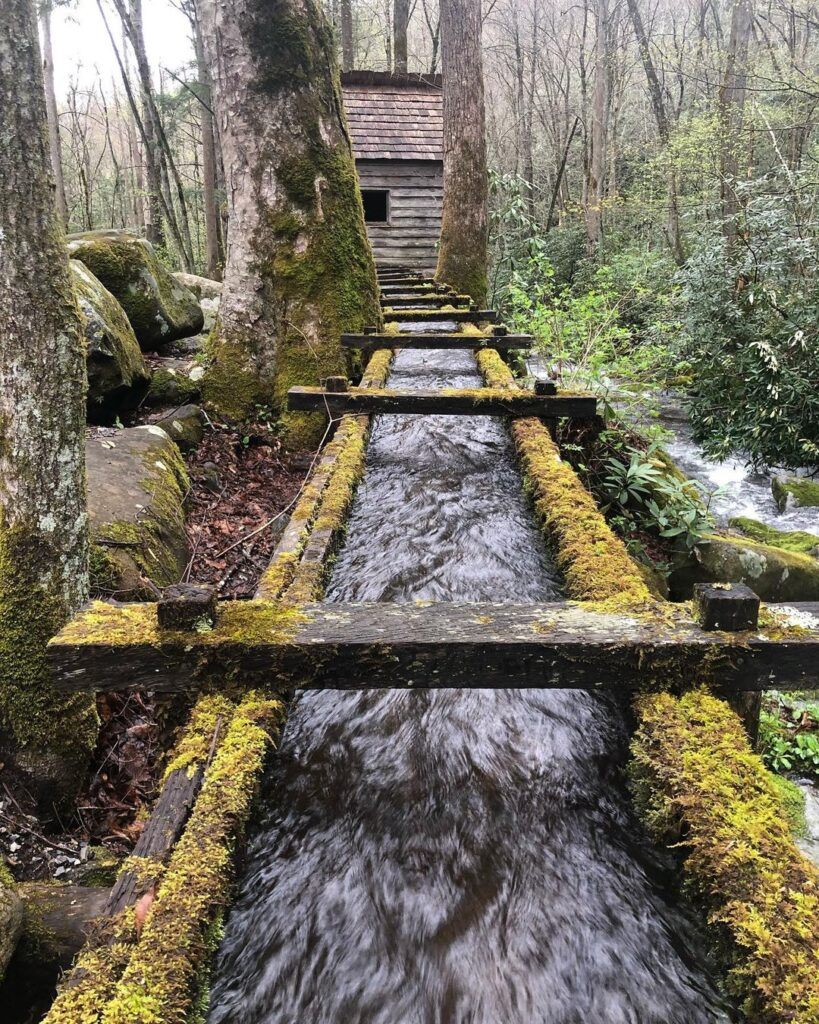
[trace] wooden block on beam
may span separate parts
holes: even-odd
[[[760,599],[747,585],[740,583],[699,583],[694,585],[694,603],[697,614],[697,619],[702,629],[708,631],[724,631],[729,632],[758,629]]]
[[[218,613],[217,604],[217,592],[215,587],[190,584],[178,584],[164,589],[156,607],[157,622],[161,628],[172,630],[196,630],[212,628],[216,622]]]
[[[370,415],[375,414],[411,414],[478,415],[547,418],[551,419],[565,417],[589,419],[596,415],[596,397],[588,395],[568,395],[540,396],[523,389],[498,389],[484,388],[472,390],[445,389],[437,390],[398,390],[353,388],[343,393],[337,393],[314,387],[292,387],[288,393],[288,408],[295,411],[328,411],[333,417],[348,414]]]

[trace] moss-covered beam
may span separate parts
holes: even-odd
[[[203,786],[184,833],[174,851],[158,893],[147,912],[138,943],[112,997],[101,1016],[101,1024],[186,1024],[201,982],[203,962],[209,956],[208,937],[210,927],[227,906],[233,874],[235,848],[245,828],[267,752],[277,738],[284,719],[284,704],[250,693],[241,702],[205,776]]]
[[[334,507],[338,505],[340,494],[358,480],[350,481],[350,462],[360,463],[369,426],[369,419],[361,417],[343,419],[333,439],[326,447],[304,487],[268,567],[263,574],[257,592],[257,597],[276,601],[292,584],[299,570],[300,563],[315,523],[322,512],[326,515],[325,502]],[[361,387],[383,387],[387,379],[393,355],[391,349],[379,349],[369,361],[361,381]]]
[[[632,746],[634,794],[653,837],[671,844],[681,857],[691,890],[704,903],[728,972],[730,986],[754,1024],[812,1024],[819,1019],[819,871],[796,849],[779,791],[757,755],[753,753],[739,719],[726,704],[701,690],[676,698],[668,694],[649,695],[637,701],[638,727]]]
[[[637,607],[651,600],[649,590],[621,540],[614,535],[592,497],[569,464],[562,460],[558,448],[545,425],[536,418],[516,420],[512,425],[512,436],[523,468],[525,484],[532,495],[536,511],[548,539],[555,550],[557,564],[564,576],[569,596],[577,600],[607,602],[611,608]],[[496,351],[477,352],[478,365],[488,386],[501,389],[517,387],[516,379]]]
[[[555,418],[566,417],[592,419],[596,414],[596,399],[591,395],[563,392],[554,396],[541,396],[524,389],[495,389],[490,387],[470,389],[441,388],[437,389],[368,389],[352,388],[343,392],[335,392],[313,387],[292,387],[288,394],[288,407],[295,410],[327,410],[331,416],[346,414],[417,414],[478,415]]]
[[[790,626],[768,611],[766,624],[755,633],[704,632],[693,621],[686,606],[647,605],[636,611],[611,611],[612,602],[582,604],[564,603],[519,606],[434,604],[314,604],[301,607],[264,601],[223,603],[215,629],[199,633],[176,633],[159,629],[152,606],[96,604],[65,629],[48,648],[60,690],[154,689],[159,691],[263,685],[288,690],[297,685],[310,688],[502,687],[523,686],[623,690],[649,688],[675,681],[683,689],[693,674],[704,673],[726,691],[808,688],[819,685],[819,630]]]
[[[393,320],[405,322],[417,322],[444,321],[460,323],[495,323],[498,318],[497,313],[493,310],[480,309],[468,310],[450,308],[446,306],[433,310],[399,309],[386,305],[383,309],[384,320]]]
[[[132,855],[125,860],[109,896],[101,919],[97,922],[71,970],[64,979],[43,1024],[98,1024],[135,949],[139,934],[135,904],[142,899],[150,899],[162,881],[168,859],[200,789],[204,770],[218,743],[227,733],[236,706],[221,695],[203,695],[197,702],[166,766],[161,793],[154,811]],[[166,797],[178,795],[178,782],[189,779],[184,815],[179,821],[168,818]]]

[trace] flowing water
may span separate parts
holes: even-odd
[[[703,1024],[728,1020],[703,964],[689,921],[666,892],[664,873],[632,819],[621,778],[628,736],[617,707],[602,698],[572,691],[476,690],[300,693],[264,785],[262,814],[251,839],[238,901],[229,915],[214,977],[209,1024]],[[327,596],[328,601],[538,601],[559,599],[559,583],[525,503],[507,432],[500,421],[487,418],[392,416],[377,419],[347,535]],[[402,352],[390,382],[401,387],[475,386],[479,379],[470,353]]]

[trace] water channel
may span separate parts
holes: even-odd
[[[237,903],[229,914],[214,976],[209,1024],[709,1024],[730,1020],[709,975],[691,919],[673,897],[672,875],[651,850],[633,818],[622,777],[628,735],[622,714],[613,701],[579,692],[475,689],[402,692],[301,692],[264,783],[262,810],[252,835]],[[376,420],[344,547],[335,565],[327,601],[538,601],[559,599],[560,583],[527,507],[506,427],[492,418],[391,416]],[[397,359],[390,383],[399,387],[476,386],[479,380],[471,354],[403,351]]]

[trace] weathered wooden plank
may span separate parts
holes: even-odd
[[[288,408],[297,411],[328,411],[333,417],[348,414],[422,414],[533,417],[551,419],[563,417],[591,418],[596,415],[596,398],[590,395],[564,394],[541,396],[529,391],[483,388],[471,390],[448,389],[432,390],[422,389],[394,390],[390,389],[374,390],[353,388],[345,392],[328,391],[313,387],[292,387],[288,393]]]
[[[531,335],[517,335],[511,334],[499,338],[491,335],[453,334],[432,333],[428,334],[397,335],[393,334],[341,334],[341,343],[344,348],[365,349],[376,347],[397,347],[418,350],[440,349],[445,350],[470,350],[486,348],[502,351],[529,349],[534,341]]]
[[[215,629],[202,634],[160,632],[152,605],[96,605],[67,626],[48,647],[56,687],[62,692],[154,689],[165,692],[230,685],[292,688],[294,682],[309,688],[516,688],[527,687],[627,691],[652,686],[684,688],[709,679],[727,692],[819,687],[819,629],[791,629],[781,625],[746,633],[705,632],[682,609],[663,606],[656,616],[651,611],[603,613],[590,606],[558,603],[520,606],[491,604],[321,604],[287,609],[269,602],[224,602]]]
[[[493,323],[497,321],[498,315],[494,310],[458,310],[452,311],[430,310],[408,310],[396,309],[385,306],[383,311],[385,319],[389,321],[410,322],[448,322]]]
[[[470,296],[460,295],[437,295],[433,293],[425,295],[390,296],[386,304],[393,308],[420,308],[437,309],[448,306],[453,306],[457,308],[468,307],[471,301]]]

